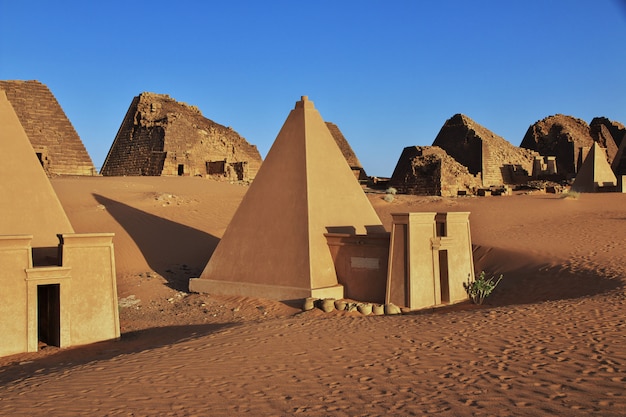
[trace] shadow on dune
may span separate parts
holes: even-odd
[[[565,263],[524,253],[518,253],[502,249],[476,246],[474,250],[475,271],[485,271],[489,276],[502,274],[504,278],[485,303],[491,306],[535,303],[545,301],[553,301],[591,296],[608,292],[621,287],[625,284],[619,279],[610,277],[597,270],[579,268],[575,269]]]
[[[209,259],[219,241],[217,237],[194,228],[162,218],[100,195],[94,194],[94,198],[101,204],[104,205],[113,218],[123,227],[136,244],[151,268],[168,281],[168,285],[177,290],[188,291],[188,278],[199,276]]]
[[[0,385],[36,375],[44,375],[57,372],[61,370],[67,371],[74,367],[81,366],[96,361],[106,361],[122,355],[138,353],[143,351],[162,347],[191,340],[221,331],[239,325],[234,323],[174,326],[146,329],[122,334],[121,341],[108,341],[82,346],[59,350],[55,353],[46,355],[20,365],[16,363],[8,365],[0,369]]]

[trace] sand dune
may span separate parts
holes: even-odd
[[[355,313],[300,312],[295,306],[258,299],[185,293],[187,279],[200,273],[247,188],[195,178],[56,178],[52,182],[77,232],[114,231],[120,299],[140,300],[121,309],[123,340],[64,350],[49,347],[37,353],[0,358],[0,415],[252,415],[279,416],[295,414],[321,416],[495,415],[499,416],[588,415],[617,416],[626,415],[623,385],[626,381],[626,330],[624,284],[626,274],[626,194],[582,195],[578,200],[543,194],[451,199],[399,196],[389,204],[373,193],[369,198],[386,226],[391,223],[390,213],[406,211],[470,211],[476,268],[505,276],[485,306],[462,305],[399,316],[365,317]]]

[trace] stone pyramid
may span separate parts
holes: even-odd
[[[593,192],[598,191],[598,187],[617,186],[617,180],[607,160],[604,149],[595,141],[591,148],[579,170],[574,182],[571,187],[573,191],[584,192]]]
[[[0,89],[3,89],[36,153],[38,154],[41,164],[48,175],[95,175],[96,171],[92,161],[82,141],[58,101],[47,86],[35,80],[26,81],[16,80],[0,80]]]
[[[329,231],[363,234],[370,232],[385,232],[382,225],[318,111],[304,95],[290,113],[259,171],[201,276],[190,281],[190,291],[249,296],[283,300],[311,297],[343,297],[343,288],[338,282],[330,252],[324,234]]]
[[[620,177],[626,175],[626,133],[622,137],[618,150],[611,166],[613,171],[616,176]]]
[[[47,177],[17,116],[4,91],[0,89],[0,194],[4,202],[0,207],[0,230],[3,235],[33,235],[32,247],[50,247],[57,246],[59,242],[57,237],[57,233],[73,233],[73,229]]]

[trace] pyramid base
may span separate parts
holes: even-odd
[[[344,296],[344,289],[342,285],[336,285],[328,287],[318,288],[301,288],[240,282],[234,282],[197,278],[191,278],[189,284],[189,291],[199,293],[210,293],[222,295],[263,298],[282,301],[289,300],[303,299],[308,297],[319,298],[329,298],[342,299]]]

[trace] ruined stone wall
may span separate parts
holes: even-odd
[[[460,190],[472,195],[481,185],[480,175],[475,176],[470,173],[467,168],[459,163],[442,149],[435,146],[427,147],[414,146],[404,148],[390,180],[390,185],[402,193],[420,195],[456,196]]]
[[[48,175],[95,175],[96,171],[92,161],[77,133],[58,102],[47,86],[37,81],[0,81],[0,88],[4,91],[45,170]]]
[[[458,114],[448,119],[433,142],[433,146],[438,146],[458,162],[467,168],[472,175],[481,175],[483,186],[496,186],[504,184],[514,184],[520,181],[520,176],[529,177],[532,172],[532,165],[536,152],[525,150],[514,146],[504,139],[462,114]]]
[[[196,107],[178,102],[166,95],[150,93],[143,93],[134,98],[122,123],[100,173],[107,176],[122,175],[162,175],[211,176],[217,179],[249,181],[255,177],[262,161],[256,146],[250,144],[232,129],[216,123],[204,117]],[[223,162],[224,172],[209,172],[209,165],[214,162]]]
[[[521,143],[521,147],[536,151],[543,156],[556,156],[557,168],[558,173],[568,178],[574,177],[580,164],[584,158],[584,154],[594,143],[589,127],[585,121],[569,116],[558,114],[543,119],[530,126]]]

